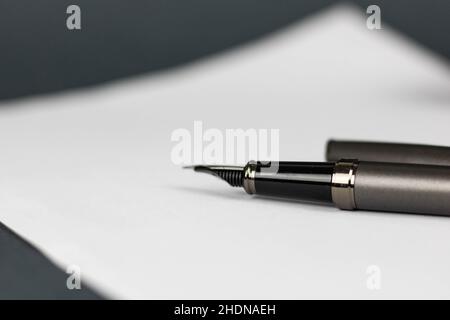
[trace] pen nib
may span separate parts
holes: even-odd
[[[239,166],[229,166],[207,165],[195,165],[193,166],[186,166],[182,168],[187,169],[192,169],[197,172],[201,172],[210,174],[220,178],[224,180],[234,187],[243,187],[243,167]]]

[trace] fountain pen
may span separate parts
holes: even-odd
[[[336,162],[261,162],[251,161],[242,167],[234,166],[200,165],[188,167],[197,171],[211,174],[224,180],[234,187],[242,187],[248,194],[295,199],[306,202],[333,204],[340,209],[351,210],[359,209],[364,210],[396,212],[450,216],[450,166],[396,163],[373,162],[343,159]]]

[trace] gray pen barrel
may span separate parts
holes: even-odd
[[[355,176],[354,189],[355,204],[357,209],[381,211],[389,211],[410,213],[443,215],[450,216],[450,167],[444,166],[421,165],[409,164],[389,163],[367,162],[361,161],[358,165]]]

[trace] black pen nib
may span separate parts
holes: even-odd
[[[236,187],[243,187],[243,167],[239,166],[229,166],[207,165],[195,165],[193,166],[186,166],[182,168],[188,169],[192,169],[197,172],[201,172],[210,174],[218,177],[228,182],[231,186]]]

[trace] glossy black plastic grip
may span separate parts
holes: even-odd
[[[334,163],[312,162],[270,162],[265,164],[258,162],[254,180],[255,184],[256,194],[275,197],[291,198],[304,201],[326,203],[332,203],[331,188],[331,184],[334,167]]]

